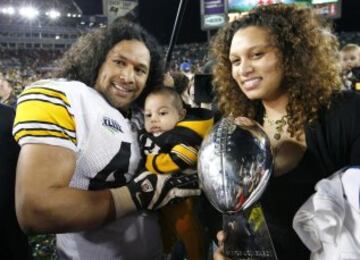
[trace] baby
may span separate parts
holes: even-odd
[[[140,135],[140,142],[144,150],[146,159],[145,166],[147,170],[157,174],[190,174],[196,172],[197,158],[198,149],[201,143],[203,138],[213,125],[213,117],[211,111],[199,108],[194,108],[187,111],[184,107],[180,96],[173,88],[161,86],[150,93],[145,100],[144,114],[145,118],[145,130],[147,131]],[[170,250],[172,245],[168,236],[173,236],[182,241],[186,249],[188,259],[204,259],[205,255],[202,228],[196,215],[193,210],[193,203],[192,199],[187,199],[177,204],[165,207],[161,211],[161,222],[163,234],[165,250]]]

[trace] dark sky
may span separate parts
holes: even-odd
[[[166,44],[169,42],[170,37],[180,0],[139,0],[139,5],[140,21],[143,26],[158,38],[161,43]],[[188,4],[184,16],[178,36],[177,43],[192,42],[199,42],[206,41],[207,37],[205,32],[201,31],[200,26],[200,0],[188,0]],[[335,20],[335,31],[360,31],[360,0],[342,0],[342,18]],[[75,0],[78,4],[85,14],[102,14],[102,0]]]
[[[75,1],[83,12],[87,15],[101,14],[102,12],[102,0],[75,0]]]
[[[360,0],[343,0],[342,3],[342,16],[341,18],[336,20],[335,23],[336,27],[334,28],[338,31],[356,31],[360,32]]]

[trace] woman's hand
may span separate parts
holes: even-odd
[[[249,118],[240,116],[241,117],[234,118],[234,122],[239,125],[247,126],[251,127],[249,126],[254,126],[255,124],[255,122]]]
[[[217,234],[218,243],[218,247],[214,253],[213,258],[215,260],[230,260],[230,258],[225,257],[224,252],[224,245],[225,235],[224,231],[219,231]]]

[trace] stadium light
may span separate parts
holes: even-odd
[[[6,14],[11,15],[15,14],[15,9],[12,7],[4,7],[6,8],[2,8],[1,11],[2,13]]]
[[[51,19],[54,20],[60,17],[61,16],[60,12],[56,11],[58,10],[52,9],[50,10],[45,14]]]
[[[39,15],[39,11],[33,7],[29,6],[25,7],[21,7],[19,11],[20,15],[28,19],[33,19]]]

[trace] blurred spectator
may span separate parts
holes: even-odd
[[[359,45],[350,43],[346,45],[341,49],[340,53],[341,59],[342,77],[345,88],[348,89],[360,90],[360,49]]]
[[[170,67],[172,71],[179,71],[181,63],[186,62],[190,63],[192,67],[192,72],[197,73],[201,67],[206,61],[207,57],[208,45],[207,43],[189,43],[191,44],[186,44],[176,45],[173,50],[171,62],[170,60]]]
[[[191,82],[192,78],[193,80],[194,74],[192,70],[192,66],[190,62],[186,61],[185,61],[180,64],[180,70]]]
[[[181,96],[184,102],[191,107],[199,107],[198,103],[197,105],[194,99],[194,74],[192,70],[192,66],[190,62],[189,61],[185,61],[180,64],[180,71],[183,75],[187,77],[189,81],[185,90],[183,92],[182,90]]]
[[[16,97],[12,87],[9,82],[5,78],[3,75],[0,75],[0,103],[13,107],[17,106],[16,105]]]
[[[211,59],[209,59],[203,66],[201,72],[203,79],[201,84],[198,84],[196,78],[195,81],[195,101],[199,103],[201,107],[210,109],[214,111],[215,113],[215,120],[219,119],[218,118],[218,115],[217,102],[215,99],[214,90],[212,84],[213,76],[212,78],[213,71],[213,67],[215,63],[215,60]],[[196,100],[200,97],[201,100]]]
[[[180,64],[180,69],[184,74],[189,73],[191,73],[191,64],[188,62],[184,62]]]
[[[177,92],[182,96],[187,89],[189,85],[190,81],[188,77],[186,77],[183,73],[179,72],[173,72],[172,75],[172,77],[174,81],[174,87]]]
[[[193,81],[193,75],[191,79],[192,80],[181,71],[173,71],[170,73],[166,73],[164,79],[164,85],[170,87],[174,87],[176,91],[181,97],[183,101],[187,106],[192,107],[198,107],[195,103],[193,98],[194,94],[191,95],[191,85]],[[193,86],[192,89],[193,91]]]
[[[215,60],[211,59],[207,61],[204,65],[202,69],[202,72],[205,74],[212,74],[213,68],[214,63],[215,65]]]
[[[341,46],[344,46],[349,43],[355,43],[360,44],[360,32],[338,32],[337,35],[339,40],[341,44]]]
[[[164,76],[163,85],[169,87],[174,87],[174,80],[170,72],[166,72]]]

